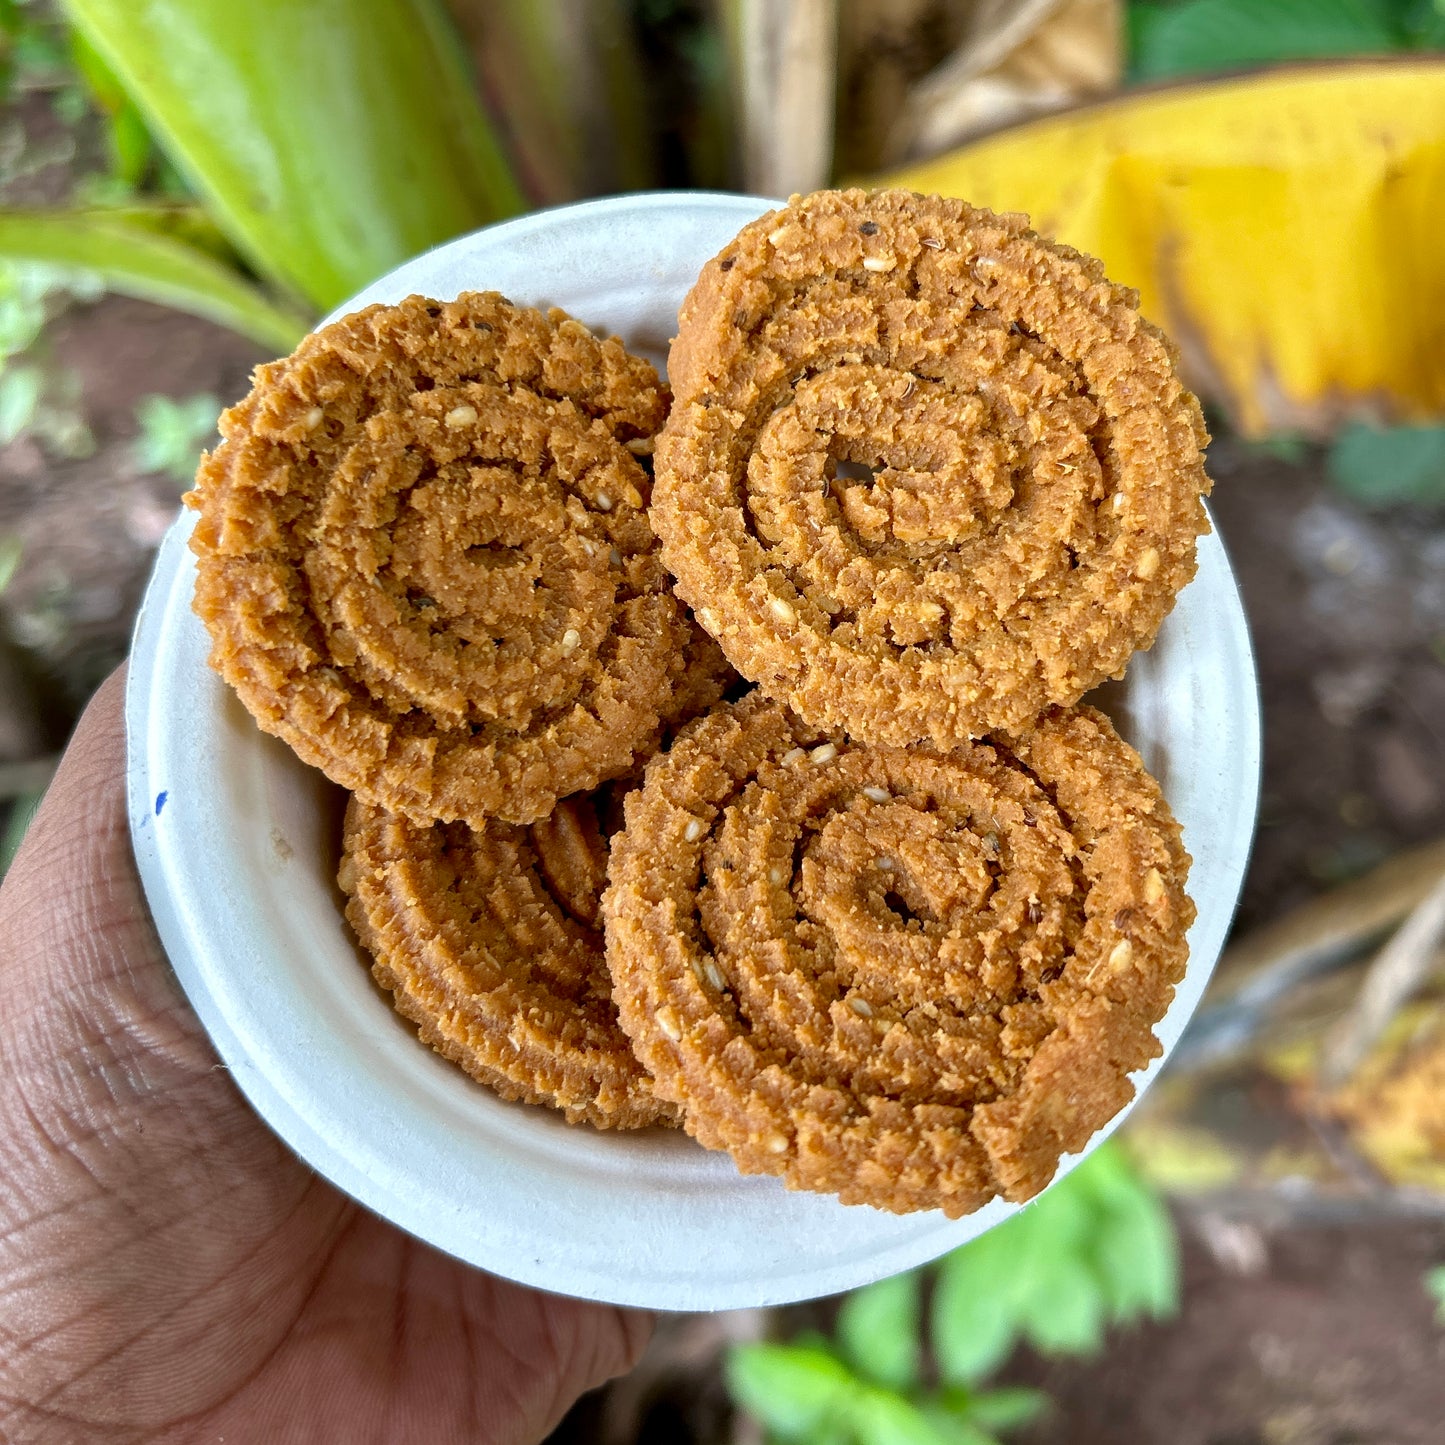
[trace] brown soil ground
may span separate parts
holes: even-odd
[[[38,674],[44,707],[61,724],[124,655],[133,618],[156,545],[177,512],[182,486],[170,477],[140,474],[133,456],[136,404],[149,394],[183,397],[207,391],[228,402],[245,392],[250,368],[264,358],[251,343],[203,322],[137,301],[108,296],[96,304],[74,308],[55,321],[47,334],[57,363],[79,374],[86,417],[99,445],[93,457],[57,461],[27,436],[0,451],[0,534],[20,540],[21,565],[0,600],[0,612],[10,641]]]
[[[1244,932],[1331,884],[1362,871],[1403,846],[1445,833],[1445,517],[1404,510],[1367,514],[1331,489],[1317,455],[1300,465],[1287,465],[1224,437],[1210,449],[1214,514],[1240,579],[1257,653],[1265,720],[1265,760],[1260,824],[1236,928]]]
[[[1436,1326],[1419,1278],[1445,1251],[1445,1228],[1361,1223],[1345,1228],[1285,1228],[1267,1232],[1214,1220],[1202,1231],[1181,1220],[1184,1241],[1183,1310],[1178,1320],[1114,1332],[1097,1360],[1046,1361],[1025,1351],[1011,1363],[999,1383],[1041,1387],[1054,1405],[1035,1428],[1008,1437],[1018,1445],[1436,1445],[1445,1419],[1445,1330]],[[725,1391],[711,1363],[731,1339],[752,1336],[763,1321],[741,1316],[663,1320],[637,1378],[581,1400],[548,1445],[684,1445],[688,1441],[758,1443],[730,1417]],[[827,1302],[784,1312],[779,1337],[826,1322]]]
[[[1365,514],[1330,491],[1316,458],[1292,466],[1225,438],[1212,449],[1216,518],[1240,572],[1258,649],[1267,724],[1264,814],[1240,918],[1251,926],[1411,841],[1445,832],[1445,527],[1437,516]],[[1436,1327],[1420,1281],[1427,1266],[1445,1261],[1445,1226],[1360,1221],[1330,1228],[1277,1228],[1267,1234],[1188,1235],[1184,1312],[1178,1320],[1120,1335],[1102,1360],[1080,1364],[1016,1360],[1009,1377],[1043,1384],[1059,1403],[1056,1415],[1028,1438],[1038,1445],[1415,1445],[1445,1437],[1445,1331]],[[135,402],[147,394],[240,396],[256,351],[215,328],[135,302],[110,298],[66,314],[52,333],[59,359],[82,373],[86,412],[101,449],[87,461],[56,463],[26,439],[0,451],[0,533],[20,536],[24,560],[0,602],[0,671],[19,669],[0,690],[0,763],[55,747],[93,684],[123,656],[149,558],[179,499],[174,481],[139,474],[130,456]],[[657,1350],[687,1363],[659,1371],[629,1408],[633,1440],[682,1444],[733,1438],[716,1370],[716,1347],[740,1321],[664,1322]],[[606,1401],[586,1400],[557,1434],[558,1442],[603,1441]]]
[[[1182,1315],[1175,1321],[1115,1334],[1103,1359],[1090,1363],[1017,1360],[1008,1379],[1046,1388],[1057,1407],[1046,1424],[1016,1439],[1025,1445],[1435,1445],[1445,1429],[1445,1330],[1436,1326],[1420,1277],[1445,1255],[1445,1226],[1361,1224],[1345,1228],[1294,1228],[1262,1234],[1231,1232],[1211,1251],[1192,1238],[1185,1252]]]

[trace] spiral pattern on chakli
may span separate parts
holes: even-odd
[[[651,479],[640,462],[665,414],[666,396],[652,367],[562,315],[523,310],[490,293],[366,309],[316,333],[290,359],[260,369],[253,393],[222,420],[223,442],[203,465],[189,502],[202,513],[191,543],[200,563],[195,606],[213,635],[212,661],[265,728],[359,796],[415,819],[532,821],[564,797],[624,772],[654,741],[685,681],[686,653],[700,650],[696,629],[673,594],[646,511]]]
[[[1128,1075],[1159,1052],[1153,1033],[1183,973],[1193,907],[1184,892],[1189,860],[1160,789],[1102,714],[1086,707],[1049,710],[1029,732],[946,751],[848,743],[755,693],[688,726],[627,799],[625,832],[614,840],[603,912],[619,1017],[660,1096],[680,1106],[685,1128],[707,1147],[729,1151],[742,1171],[778,1174],[790,1185],[900,1212],[936,1208],[958,1217],[996,1196],[1027,1200],[1050,1180],[1062,1153],[1076,1150],[1133,1096]]]
[[[658,444],[653,518],[678,589],[739,671],[814,723],[879,743],[950,745],[998,728],[1024,727],[1048,705],[1071,704],[1149,644],[1195,565],[1195,537],[1207,529],[1201,410],[1176,376],[1173,346],[1138,314],[1136,294],[1106,280],[1099,262],[1036,236],[1020,218],[912,193],[846,191],[806,197],[749,225],[707,266],[684,304],[668,367],[676,401]]]
[[[607,862],[607,845],[598,816],[607,794],[567,799],[529,828],[494,822],[473,829],[462,823],[420,825],[354,798],[347,811],[340,885],[348,896],[347,917],[374,961],[373,975],[426,1043],[506,1099],[544,1104],[563,1111],[569,1122],[624,1129],[676,1122],[675,1109],[658,1098],[618,1024],[604,957],[598,910]]]

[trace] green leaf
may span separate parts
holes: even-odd
[[[1445,426],[1404,426],[1381,428],[1355,423],[1343,429],[1327,456],[1329,475],[1338,489],[1363,506],[1374,509],[1400,505],[1445,506]]]
[[[19,537],[12,534],[0,533],[0,596],[4,593],[15,576],[23,556],[23,545]]]
[[[856,1435],[850,1425],[840,1422],[826,1422],[808,1431],[802,1439],[802,1445],[856,1445]],[[770,1433],[768,1437],[769,1445],[774,1445],[785,1438],[775,1433]]]
[[[907,1390],[917,1383],[919,1356],[919,1279],[911,1272],[886,1279],[848,1295],[840,1309],[837,1323],[838,1341],[844,1357],[861,1377],[891,1389]]]
[[[1019,1218],[1029,1220],[1033,1233],[1040,1238],[1032,1256],[1037,1258],[1039,1249],[1067,1253],[1084,1248],[1095,1226],[1098,1212],[1096,1188],[1089,1173],[1080,1174],[1081,1165],[1051,1186],[1030,1205]]]
[[[1310,454],[1310,443],[1303,434],[1292,432],[1278,432],[1255,439],[1243,440],[1242,445],[1246,452],[1295,466],[1303,465],[1308,461]]]
[[[1173,1223],[1162,1201],[1141,1187],[1132,1194],[1113,1201],[1108,1215],[1101,1221],[1092,1253],[1094,1264],[1102,1283],[1113,1320],[1120,1323],[1130,1323],[1141,1315],[1164,1319],[1177,1313],[1179,1297],[1179,1266],[1177,1241]]]
[[[1402,48],[1406,38],[1390,0],[1190,0],[1178,5],[1135,5],[1131,14],[1133,60],[1130,71],[1134,79],[1149,80],[1186,74],[1236,69],[1281,61],[1384,52]]]
[[[1098,1148],[1059,1186],[1091,1201],[1093,1212],[1082,1254],[1098,1276],[1112,1320],[1127,1323],[1144,1314],[1162,1318],[1176,1311],[1178,1300],[1178,1249],[1173,1222],[1157,1193],[1142,1177],[1120,1145],[1112,1140]]]
[[[181,482],[188,482],[194,477],[203,448],[214,436],[221,406],[217,398],[209,394],[201,394],[179,401],[155,395],[145,397],[137,405],[136,414],[139,433],[134,448],[135,461],[142,472],[167,474]]]
[[[158,157],[155,185],[158,195],[170,201],[192,205],[196,200],[196,194],[186,177],[167,156],[162,153]]]
[[[38,295],[28,284],[22,268],[4,265],[0,260],[0,363],[27,350],[39,337],[46,319],[43,289]]]
[[[1445,1325],[1445,1266],[1439,1266],[1428,1271],[1425,1277],[1425,1288],[1435,1299],[1437,1303],[1437,1319],[1441,1325]]]
[[[110,66],[79,30],[71,30],[71,50],[73,63],[108,122],[108,139],[114,179],[133,189],[140,184],[148,168],[152,152],[152,139],[143,117]]]
[[[1046,1289],[1035,1290],[1028,1299],[1027,1338],[1040,1352],[1046,1354],[1093,1354],[1102,1345],[1106,1320],[1105,1298],[1099,1282],[1090,1268],[1076,1255],[1060,1254],[1052,1262]]]
[[[771,1430],[788,1439],[799,1439],[812,1430],[823,1428],[833,1417],[846,1409],[861,1388],[841,1360],[818,1348],[768,1344],[751,1344],[736,1347],[730,1352],[725,1369],[731,1398]]]
[[[957,1437],[943,1432],[916,1406],[896,1393],[875,1389],[867,1389],[859,1397],[851,1412],[853,1428],[860,1445],[951,1445]]]
[[[971,1385],[989,1376],[1010,1357],[1018,1337],[1019,1255],[1015,1245],[1027,1243],[1028,1233],[1016,1227],[1027,1215],[1020,1215],[955,1251],[943,1260],[932,1303],[932,1344],[942,1377],[951,1384]]]
[[[997,1436],[968,1421],[949,1421],[940,1427],[944,1438],[951,1445],[1002,1445]]]
[[[954,1385],[977,1385],[1003,1364],[1022,1337],[1046,1353],[1089,1353],[1098,1349],[1109,1321],[1170,1313],[1177,1305],[1177,1250],[1172,1222],[1158,1199],[1117,1145],[1104,1145],[1020,1213],[944,1259],[933,1301],[933,1346],[943,1380]]]
[[[64,46],[53,31],[38,22],[24,23],[16,36],[13,51],[16,69],[23,75],[31,77],[37,84],[46,85],[57,80],[64,74],[68,58]]]
[[[113,170],[119,180],[132,187],[138,187],[146,176],[152,152],[152,140],[144,119],[136,108],[128,105],[111,118],[108,138]]]
[[[941,1397],[935,1397],[923,1405],[922,1409],[938,1434],[951,1445],[1000,1445],[995,1436],[980,1423],[971,1418],[967,1410],[959,1409],[941,1403]]]
[[[131,103],[123,85],[112,69],[80,30],[72,29],[69,33],[71,61],[75,70],[84,82],[97,106],[107,114],[114,115]]]
[[[44,385],[44,373],[38,365],[10,365],[0,375],[0,445],[7,445],[33,425],[39,409]]]
[[[481,104],[442,0],[304,0],[67,0],[69,17],[118,77],[161,146],[188,176],[232,241],[263,277],[328,309],[398,263],[433,245],[522,209],[523,199]]]
[[[80,177],[72,193],[72,199],[77,207],[85,209],[97,208],[110,210],[134,204],[137,199],[137,190],[134,185],[112,171],[104,172],[93,172]]]
[[[1407,5],[1403,24],[1413,46],[1420,49],[1436,49],[1445,48],[1445,8],[1436,0],[1415,0]]]
[[[65,405],[51,405],[48,401],[39,409],[32,428],[49,453],[72,459],[93,456],[97,448],[95,437],[83,415],[73,407]]]
[[[73,83],[61,86],[51,93],[51,106],[57,118],[66,127],[72,129],[79,126],[89,114],[91,108],[88,96],[81,86]]]
[[[12,802],[8,818],[0,835],[0,879],[8,871],[43,800],[43,792],[18,796]]]
[[[969,1408],[969,1416],[980,1425],[994,1431],[1007,1431],[1031,1424],[1048,1410],[1052,1403],[1049,1396],[1041,1391],[1025,1387],[1009,1387],[992,1390],[975,1396]]]
[[[1120,1146],[1111,1140],[1099,1146],[1087,1158],[1074,1168],[1056,1188],[1056,1192],[1067,1192],[1081,1195],[1098,1207],[1108,1208],[1114,1202],[1134,1198],[1144,1187],[1137,1172]]]
[[[274,350],[290,351],[308,328],[308,318],[301,312],[275,303],[209,252],[169,229],[169,213],[128,210],[0,212],[0,258],[84,268],[97,274],[114,290],[197,314],[239,332]]]

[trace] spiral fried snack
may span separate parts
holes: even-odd
[[[753,222],[706,267],[684,304],[668,367],[676,400],[657,447],[653,519],[679,590],[740,672],[816,724],[879,743],[951,745],[995,729],[1025,727],[1048,705],[1073,703],[1149,644],[1195,565],[1195,537],[1207,529],[1201,449],[1207,438],[1198,404],[1176,378],[1174,347],[1137,313],[1135,293],[1107,281],[1098,261],[1036,236],[1020,218],[899,191],[813,194]]]
[[[621,830],[624,797],[642,781],[640,764],[626,776],[558,802],[549,814],[525,827],[489,820],[473,829],[462,822],[419,824],[353,797],[347,811],[339,884],[348,897],[346,915],[373,961],[373,974],[429,1045],[506,1098],[548,1104],[563,1110],[569,1121],[624,1128],[678,1122],[674,1107],[656,1098],[616,1019],[603,949],[600,910],[611,837]],[[710,709],[737,678],[707,635],[694,627],[687,651],[689,667],[665,724],[665,736]]]
[[[608,856],[592,798],[566,799],[530,829],[491,821],[474,830],[462,823],[419,825],[354,797],[347,812],[340,883],[348,898],[346,916],[373,957],[373,974],[425,1042],[505,1098],[550,1105],[563,1111],[569,1122],[624,1128],[675,1122],[675,1110],[657,1098],[616,1019],[597,912]]]
[[[203,464],[188,502],[202,513],[191,543],[200,563],[194,607],[213,635],[211,660],[260,723],[329,776],[368,800],[416,819],[533,821],[563,797],[627,770],[670,711],[694,632],[671,590],[645,510],[650,481],[638,460],[665,415],[666,397],[652,367],[556,311],[544,316],[486,292],[443,305],[414,297],[394,307],[372,306],[310,336],[291,358],[260,369],[252,393],[222,419],[223,442]]]
[[[691,724],[627,799],[625,832],[614,841],[604,904],[608,960],[621,1022],[661,1096],[682,1107],[685,1128],[707,1147],[727,1150],[743,1172],[780,1174],[789,1185],[899,1212],[936,1208],[959,1217],[998,1194],[1021,1202],[1051,1179],[1061,1153],[1075,1151],[1133,1096],[1128,1076],[1160,1051],[1152,1032],[1183,973],[1193,907],[1183,891],[1189,860],[1158,787],[1103,715],[1087,707],[1046,712],[1035,729],[1002,742],[965,744],[950,753],[839,742],[756,693]]]

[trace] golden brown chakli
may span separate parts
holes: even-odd
[[[676,1121],[673,1107],[657,1098],[617,1021],[597,913],[608,854],[591,797],[566,800],[530,828],[489,821],[475,830],[462,823],[419,825],[353,798],[347,813],[340,884],[348,896],[347,917],[374,959],[373,974],[427,1043],[506,1099],[551,1105],[572,1121],[622,1129]]]
[[[1205,530],[1201,410],[1176,376],[1174,347],[1138,314],[1135,294],[1106,280],[1100,262],[1039,237],[1019,218],[936,197],[854,190],[805,196],[749,225],[705,268],[684,304],[668,367],[676,401],[658,445],[653,517],[679,590],[740,672],[817,724],[881,743],[950,745],[996,729],[1025,727],[1050,704],[1071,704],[1151,643],[1178,590],[1195,572],[1195,537]]]
[[[557,1107],[571,1121],[621,1129],[679,1122],[675,1107],[657,1098],[618,1023],[604,956],[600,903],[608,865],[610,838],[622,827],[623,799],[642,781],[640,762],[627,776],[560,801],[546,816],[525,827],[488,819],[474,828],[460,822],[419,824],[353,797],[347,811],[339,883],[348,900],[346,915],[373,961],[373,975],[428,1044],[505,1098]],[[694,629],[685,686],[673,696],[668,732],[712,708],[736,677],[706,634]]]
[[[728,1150],[742,1171],[780,1174],[789,1184],[900,1212],[934,1207],[961,1216],[995,1196],[1026,1200],[1050,1181],[1062,1153],[1076,1150],[1133,1096],[1128,1076],[1160,1051],[1152,1032],[1183,973],[1193,907],[1183,890],[1189,860],[1159,788],[1103,715],[1089,708],[1048,711],[1028,733],[946,752],[853,744],[802,722],[784,706],[756,694],[694,723],[647,770],[644,787],[627,798],[625,832],[614,841],[604,910],[608,960],[621,1021],[661,1096],[682,1108],[685,1128],[708,1147]]]
[[[533,821],[560,798],[628,770],[636,753],[648,751],[684,683],[685,649],[697,647],[695,630],[672,593],[646,512],[650,480],[639,461],[666,413],[666,395],[651,366],[556,311],[544,316],[487,292],[441,304],[414,297],[395,307],[374,306],[316,332],[288,359],[260,369],[252,393],[222,419],[223,442],[204,463],[188,502],[202,513],[191,544],[200,562],[195,607],[213,635],[212,661],[263,726],[360,797],[416,819]]]
[[[1149,642],[1190,574],[1203,519],[1200,410],[1175,377],[1173,350],[1092,260],[1036,237],[1020,219],[899,192],[823,192],[751,224],[705,270],[685,303],[671,358],[676,408],[650,365],[563,315],[518,308],[492,293],[369,308],[315,333],[289,358],[262,369],[196,481],[197,610],[212,633],[212,662],[266,729],[351,790],[340,882],[375,976],[426,1042],[508,1099],[546,1104],[601,1128],[677,1123],[748,1171],[891,1210],[971,1211],[991,1198],[1028,1199],[1128,1100],[1186,960],[1188,854],[1158,787],[1101,714],[1073,702]],[[732,661],[759,690],[726,706]]]

